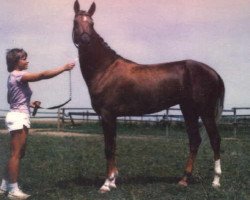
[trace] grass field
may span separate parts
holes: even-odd
[[[129,137],[118,137],[118,141],[117,157],[119,172],[119,176],[117,183],[118,188],[106,194],[99,194],[98,189],[104,183],[106,162],[104,155],[104,147],[102,135],[100,134],[87,137],[58,137],[52,136],[30,135],[28,139],[28,145],[26,156],[23,160],[21,170],[20,183],[23,189],[33,196],[29,199],[42,200],[97,200],[101,199],[114,200],[178,200],[191,199],[189,200],[212,199],[245,200],[250,199],[250,159],[249,152],[250,148],[249,139],[247,132],[237,134],[237,138],[232,138],[228,136],[230,129],[225,132],[221,131],[223,136],[222,141],[222,170],[223,174],[221,182],[222,187],[218,190],[212,189],[211,184],[213,177],[213,155],[206,135],[203,135],[203,142],[200,149],[195,168],[192,182],[190,186],[186,188],[178,187],[177,182],[182,174],[188,153],[188,143],[186,135],[181,128],[174,131],[172,129],[169,137],[164,136],[165,132],[163,127],[147,126],[142,127],[130,126],[118,127],[118,135],[123,136],[134,132],[136,136],[129,135]],[[8,154],[8,143],[9,139],[8,135],[0,134],[0,172],[2,173]],[[99,128],[95,129],[86,126],[86,132],[100,132]],[[151,136],[146,137],[141,135],[149,135],[151,132]]]

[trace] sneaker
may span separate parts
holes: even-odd
[[[15,200],[22,199],[26,199],[30,197],[30,195],[26,194],[19,189],[15,189],[14,191],[9,191],[8,196],[9,199],[14,199]]]

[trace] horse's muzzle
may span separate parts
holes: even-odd
[[[84,33],[80,36],[81,42],[81,44],[86,45],[88,45],[90,42],[90,35],[88,33]]]

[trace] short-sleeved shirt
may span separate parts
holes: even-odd
[[[30,101],[32,93],[32,92],[29,86],[28,82],[21,81],[22,77],[25,73],[28,73],[25,71],[14,71],[12,72],[11,72],[8,78],[7,86],[8,88],[8,95],[7,93],[8,102],[10,105],[10,110],[13,111],[25,113],[30,114]]]

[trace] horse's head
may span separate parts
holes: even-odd
[[[75,14],[74,20],[73,31],[72,35],[74,44],[78,47],[82,45],[86,45],[90,43],[92,32],[93,34],[93,26],[94,24],[92,18],[91,18],[95,11],[96,7],[95,3],[93,2],[88,11],[86,11],[80,10],[80,6],[78,0],[76,0],[74,4],[74,8]]]

